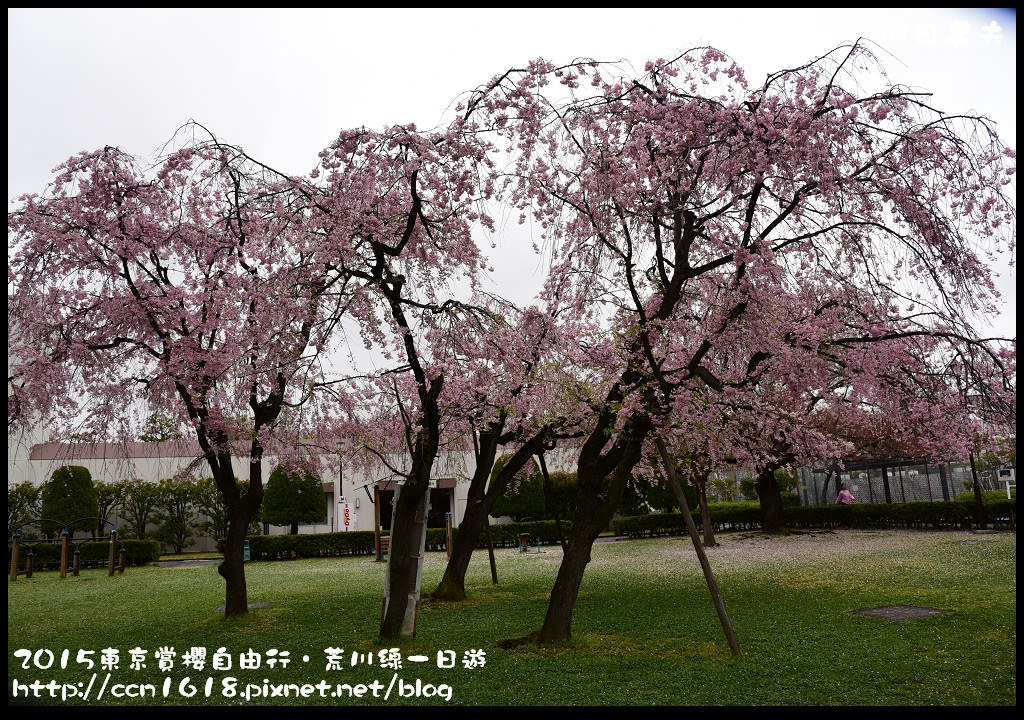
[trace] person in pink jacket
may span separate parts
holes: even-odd
[[[841,490],[837,496],[835,503],[840,504],[848,505],[853,503],[855,499],[848,489],[844,482],[841,487]]]

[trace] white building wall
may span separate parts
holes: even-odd
[[[44,428],[37,426],[28,431],[21,429],[8,433],[8,485],[17,484],[26,480],[37,485],[45,481],[49,476],[40,477],[36,475],[43,470],[28,462],[31,448],[45,441]]]

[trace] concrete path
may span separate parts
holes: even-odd
[[[157,566],[167,568],[178,568],[201,567],[218,564],[222,561],[219,559],[197,559],[195,560],[183,560],[159,561],[155,563]]]

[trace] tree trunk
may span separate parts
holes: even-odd
[[[821,496],[820,498],[821,504],[831,504],[832,502],[829,495],[828,490],[830,480],[834,472],[836,479],[836,487],[841,488],[840,477],[840,471],[837,465],[833,465],[828,467],[826,473],[821,492]]]
[[[478,454],[477,467],[468,492],[466,509],[454,541],[451,555],[440,583],[431,595],[433,598],[445,600],[465,600],[465,577],[477,539],[486,526],[489,513],[494,503],[503,493],[515,475],[543,445],[546,433],[542,430],[525,442],[507,462],[496,478],[488,486],[488,479],[494,464],[499,437],[497,430],[481,434]]]
[[[256,515],[262,503],[264,492],[262,477],[263,447],[259,440],[259,430],[277,418],[282,406],[280,394],[276,403],[259,404],[252,394],[250,404],[254,411],[253,436],[249,452],[249,487],[244,494],[240,493],[233,469],[229,438],[222,430],[210,434],[206,423],[208,411],[204,406],[197,406],[189,390],[182,384],[176,382],[176,388],[195,426],[196,437],[203,454],[211,469],[214,481],[227,507],[228,524],[224,548],[224,559],[218,567],[218,572],[225,580],[225,618],[240,616],[248,613],[247,590],[244,566],[244,543],[249,524]],[[282,394],[284,380],[279,374]]]
[[[495,461],[500,433],[504,425],[503,417],[480,434],[476,449],[476,467],[468,489],[466,508],[460,523],[442,579],[431,595],[435,599],[457,601],[465,599],[465,577],[477,539],[486,522],[491,505],[485,502],[485,491]]]
[[[209,453],[207,457],[214,472],[214,479],[227,505],[228,525],[224,549],[224,559],[218,567],[218,572],[226,581],[225,618],[244,615],[248,612],[247,589],[244,565],[244,545],[249,525],[259,509],[263,499],[264,489],[262,482],[262,447],[254,441],[250,454],[250,476],[249,487],[244,494],[240,493],[232,468],[230,453]]]
[[[441,581],[430,597],[437,599],[455,601],[466,599],[465,577],[477,539],[484,528],[487,512],[481,510],[479,505],[467,501],[467,508],[453,543],[452,552]]]
[[[715,539],[706,493],[706,473],[704,481],[699,480],[695,483],[698,493],[698,498],[702,520],[703,538],[703,543],[705,547],[714,547],[718,544]]]
[[[298,522],[293,522],[290,527],[289,534],[292,535],[297,535],[298,533]]]
[[[429,484],[428,478],[419,476],[406,481],[397,497],[393,512],[389,544],[388,567],[388,601],[381,621],[380,636],[384,639],[396,639],[401,636],[408,606],[409,596],[414,591],[418,566],[419,544],[420,536],[417,530],[417,513]]]
[[[246,513],[243,506],[229,507],[230,519],[224,549],[224,558],[218,567],[218,571],[226,583],[225,617],[241,616],[248,612],[247,587],[244,569],[244,546],[246,531],[251,515]]]
[[[601,532],[601,528],[588,521],[583,512],[577,512],[570,531],[570,535],[556,579],[550,595],[548,610],[542,627],[536,634],[536,642],[541,643],[550,643],[568,639],[571,635],[571,622],[574,609],[586,567],[590,562],[593,542]]]
[[[550,597],[548,609],[542,628],[532,637],[539,643],[551,643],[568,639],[571,635],[572,615],[586,567],[591,558],[592,545],[601,531],[605,529],[621,503],[624,491],[633,468],[639,460],[643,442],[652,427],[647,417],[633,417],[624,427],[611,450],[601,455],[604,440],[592,434],[581,453],[577,468],[578,496],[577,508],[566,549]],[[600,424],[595,433],[605,433]]]
[[[758,494],[762,516],[763,531],[772,534],[780,534],[784,532],[782,512],[781,489],[775,477],[775,468],[765,468],[758,472],[755,488]]]

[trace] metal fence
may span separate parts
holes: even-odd
[[[845,468],[801,468],[799,472],[800,481],[798,494],[803,506],[834,503],[841,483],[845,483],[858,503],[898,503],[914,501],[946,501],[971,490],[973,479],[969,461],[929,463],[918,460],[892,460],[867,463],[847,464]],[[996,470],[978,470],[978,479],[983,490],[1003,490],[1003,484],[999,482]]]

